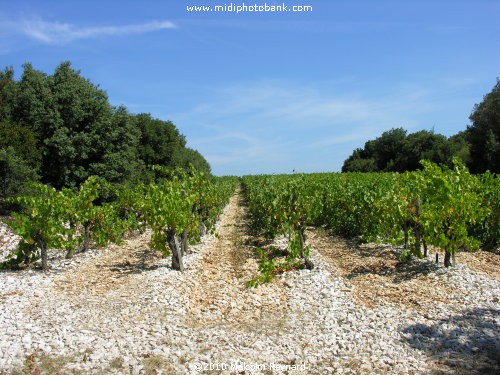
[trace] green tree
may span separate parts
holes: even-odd
[[[13,103],[16,93],[17,86],[14,77],[14,72],[13,67],[6,67],[4,71],[0,71],[0,121],[9,121],[12,119]]]
[[[41,156],[38,150],[38,140],[35,132],[30,127],[23,125],[7,122],[0,122],[0,148],[12,147],[17,155],[23,159],[28,165],[35,170],[39,169],[41,161]]]
[[[60,154],[57,150],[63,147],[69,148],[68,142],[58,131],[62,125],[62,121],[58,113],[52,90],[49,84],[49,79],[45,73],[36,70],[29,64],[23,64],[24,70],[21,79],[17,84],[18,88],[13,103],[12,122],[19,124],[24,124],[30,128],[36,135],[37,139],[37,150],[39,150],[39,156],[42,162],[41,175],[42,179],[53,184],[62,178],[63,170],[66,161],[63,157],[57,158]],[[55,147],[55,140],[58,140],[59,146]]]
[[[45,142],[52,152],[47,156],[45,165],[51,167],[59,161],[64,159],[57,177],[53,179],[54,186],[77,186],[87,179],[92,173],[91,168],[93,164],[100,163],[110,143],[111,125],[111,110],[106,93],[86,79],[80,76],[80,72],[72,69],[70,62],[65,62],[57,67],[50,81],[50,85],[55,98],[57,111],[62,121],[60,125]],[[50,173],[47,169],[46,175]]]
[[[417,170],[422,168],[420,161],[424,159],[439,164],[445,164],[451,166],[451,162],[452,154],[450,146],[445,136],[428,131],[423,130],[421,131],[409,134],[405,139],[403,149],[404,151],[397,155],[397,163],[400,167],[399,172]]]
[[[377,166],[375,160],[371,158],[366,159],[358,157],[354,154],[345,161],[342,168],[342,172],[372,172],[377,171]]]
[[[486,95],[481,103],[475,106],[470,118],[472,125],[468,127],[471,161],[470,168],[472,172],[479,173],[489,170],[493,173],[500,173],[500,78],[497,82],[491,92]]]
[[[110,120],[111,126],[109,132],[101,136],[106,140],[106,146],[102,152],[102,156],[100,160],[90,165],[89,170],[90,174],[99,176],[112,183],[118,183],[128,181],[135,183],[140,181],[145,169],[145,164],[138,157],[138,148],[140,136],[140,131],[135,125],[132,117],[124,106],[113,108]]]
[[[152,165],[175,166],[179,165],[180,159],[180,149],[185,147],[186,141],[184,136],[182,136],[172,122],[155,119],[149,114],[140,114],[135,116],[136,125],[140,131],[140,140],[138,148],[139,158],[147,165]]]
[[[396,128],[385,132],[379,137],[374,140],[367,141],[363,149],[356,149],[353,153],[344,163],[342,170],[344,172],[359,172],[382,171],[395,171],[404,170],[404,166],[398,164],[402,161],[397,157],[404,152],[404,148],[406,137],[406,131],[401,128]]]
[[[27,63],[23,65],[24,70],[20,80],[17,84],[18,88],[15,93],[16,95],[13,100],[12,122],[20,124],[25,124],[30,127],[33,131],[39,135],[39,139],[42,140],[52,133],[56,128],[60,127],[62,122],[57,111],[53,93],[49,83],[49,78],[45,73],[35,70],[31,64]]]
[[[5,198],[16,195],[22,192],[24,184],[29,181],[33,181],[37,179],[36,172],[20,157],[16,153],[13,147],[7,147],[5,148],[0,148],[0,198],[6,199]]]
[[[445,136],[429,131],[424,130],[413,133],[407,135],[405,130],[401,128],[397,128],[383,133],[380,137],[366,142],[363,149],[355,149],[348,159],[346,159],[342,168],[342,172],[377,172],[381,171],[394,172],[414,171],[422,168],[420,161],[421,159],[429,160],[435,163],[449,165],[451,168],[454,152],[462,152],[464,158],[466,158],[466,150],[461,150],[462,145],[458,143],[459,139],[454,140],[456,144],[449,142]]]
[[[109,103],[106,92],[82,76],[79,71],[72,68],[70,62],[62,62],[51,75],[35,70],[30,63],[24,64],[24,71],[19,81],[15,81],[13,68],[7,68],[0,73],[0,147],[13,146],[17,155],[25,160],[34,169],[39,168],[41,181],[59,189],[63,187],[77,187],[93,174],[113,183],[127,183],[148,182],[152,176],[149,166],[160,165],[170,168],[181,167],[187,168],[190,164],[205,172],[210,172],[210,166],[199,153],[186,147],[186,140],[173,123],[153,118],[150,114],[130,115],[125,107],[113,108]]]
[[[403,171],[405,167],[398,163],[399,162],[398,157],[404,151],[406,136],[406,131],[401,128],[397,128],[384,132],[380,137],[376,139],[373,145],[375,160],[380,171]]]
[[[471,163],[470,150],[470,144],[468,140],[469,135],[468,134],[468,130],[464,130],[448,138],[448,143],[452,153],[453,157],[456,157],[463,161],[464,164],[470,168]]]
[[[186,147],[181,150],[180,165],[182,168],[187,169],[192,165],[195,169],[206,174],[210,174],[211,170],[210,164],[206,160],[198,151]]]

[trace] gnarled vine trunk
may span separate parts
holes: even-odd
[[[300,254],[302,258],[304,261],[305,265],[308,270],[312,270],[314,268],[314,264],[311,260],[306,257],[304,252],[305,246],[305,236],[304,229],[300,227],[299,231],[300,247]]]
[[[86,223],[84,226],[84,237],[83,246],[81,251],[84,252],[88,251],[90,247],[90,223]]]
[[[185,230],[184,229],[181,235],[181,254],[182,258],[186,253],[187,255],[188,245],[188,240],[187,231]]]
[[[47,245],[45,240],[41,239],[40,241],[41,251],[42,268],[43,270],[47,270],[48,268],[48,262]]]
[[[71,233],[68,238],[68,243],[67,248],[66,259],[71,259],[73,256],[75,252],[75,248],[73,242],[73,234],[71,231]],[[69,225],[72,232],[74,230],[75,226],[74,222],[71,219]]]
[[[184,268],[182,260],[182,255],[178,240],[176,234],[176,229],[167,229],[167,242],[171,251],[172,255],[172,268],[176,270],[184,271]]]
[[[447,251],[445,252],[444,261],[444,266],[446,267],[450,267],[452,265],[451,262],[451,258],[452,254],[451,251]]]

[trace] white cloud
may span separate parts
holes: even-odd
[[[344,88],[308,84],[300,85],[271,80],[249,82],[216,88],[197,100],[200,104],[190,111],[174,115],[174,121],[186,134],[191,146],[199,150],[209,160],[216,174],[237,173],[289,172],[293,169],[323,171],[340,169],[342,162],[354,148],[360,147],[369,139],[373,139],[389,128],[402,126],[407,129],[421,126],[416,120],[418,112],[430,110],[429,92],[418,85],[403,85],[391,92],[382,95],[347,92]]]
[[[40,18],[22,20],[18,24],[19,30],[24,34],[40,42],[48,44],[65,44],[78,39],[85,39],[103,36],[116,36],[146,33],[161,30],[176,28],[176,25],[169,21],[154,21],[141,24],[133,24],[117,26],[102,26],[80,27],[68,23],[54,22],[48,22]]]
[[[243,84],[214,90],[210,99],[204,102],[188,114],[191,117],[201,117],[224,121],[229,118],[240,117],[244,123],[255,122],[254,130],[261,128],[261,124],[287,124],[288,129],[319,128],[327,129],[334,125],[342,127],[347,125],[376,123],[378,125],[385,123],[396,125],[407,116],[402,114],[410,109],[414,111],[418,103],[424,101],[429,92],[417,87],[406,87],[389,95],[381,95],[369,98],[361,94],[336,92],[330,89],[326,94],[318,88],[291,86],[281,82],[268,81]]]

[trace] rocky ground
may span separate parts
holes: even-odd
[[[79,255],[71,261],[63,260],[63,253],[51,252],[51,270],[45,273],[37,270],[0,272],[0,374],[143,374],[293,374],[371,374],[430,373],[492,374],[500,372],[500,303],[499,256],[490,253],[466,254],[457,258],[457,266],[452,269],[436,266],[429,258],[400,265],[397,250],[386,246],[362,245],[327,236],[320,231],[310,231],[307,237],[313,249],[314,270],[291,271],[279,276],[272,283],[248,290],[244,283],[257,274],[256,241],[248,232],[246,211],[239,191],[227,206],[214,235],[206,236],[185,258],[186,271],[182,273],[170,269],[170,259],[162,259],[148,248],[148,232],[117,245]],[[1,225],[0,245],[4,254],[15,246],[16,239]],[[274,246],[286,246],[285,239],[276,239]]]

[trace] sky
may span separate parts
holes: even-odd
[[[339,171],[345,159],[357,148],[391,128],[402,127],[408,131],[430,130],[449,136],[465,129],[474,106],[493,88],[500,73],[500,0],[393,0],[346,0],[234,1],[216,0],[108,1],[0,0],[0,69],[11,65],[19,78],[24,63],[30,62],[34,68],[51,74],[61,62],[69,60],[82,75],[106,91],[112,105],[125,105],[131,113],[149,113],[158,118],[172,121],[187,138],[187,146],[198,150],[207,159],[215,175]],[[211,11],[188,11],[191,6],[213,7]],[[288,12],[264,11],[269,8],[286,5]],[[212,11],[220,5],[225,11]]]

